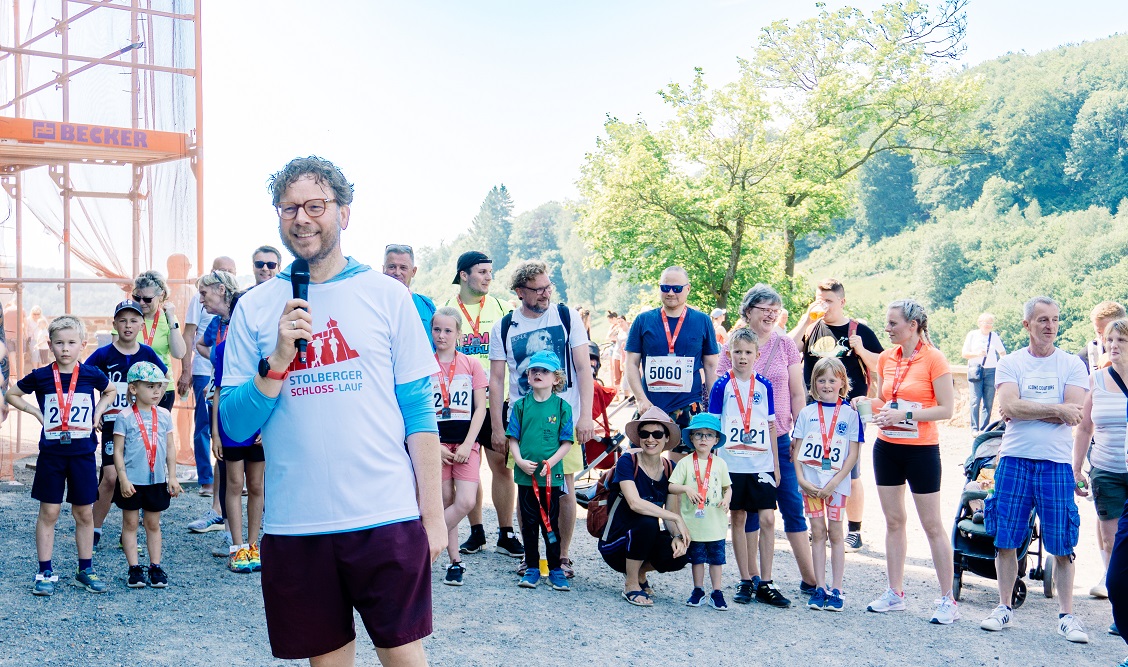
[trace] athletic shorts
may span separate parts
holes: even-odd
[[[479,443],[474,443],[466,463],[442,464],[442,481],[453,479],[461,481],[480,482],[481,455]],[[462,443],[439,443],[453,453]]]
[[[114,463],[112,453],[110,447],[112,443],[114,422],[108,422],[103,427],[101,432],[102,436],[101,443],[99,448],[101,461],[101,467],[113,467]]]
[[[771,484],[759,480],[761,474],[772,476],[773,473],[730,473],[732,484],[732,496],[730,506],[731,510],[751,512],[777,508],[777,488]]]
[[[41,451],[37,459],[31,494],[32,499],[49,504],[62,504],[64,500],[73,506],[92,505],[98,498],[98,469],[95,453],[76,455],[60,455]]]
[[[1056,556],[1073,556],[1079,535],[1080,517],[1074,498],[1075,482],[1071,464],[1004,456],[999,459],[994,478],[996,490],[985,499],[984,515],[986,532],[995,536],[995,546],[999,549],[1019,549],[1028,536],[1030,512],[1036,510],[1040,524],[1043,543],[1047,551]]]
[[[939,492],[941,485],[941,462],[939,445],[912,445],[891,443],[879,438],[875,442],[873,452],[873,463],[876,486],[900,486],[907,483],[911,492],[915,494],[926,494]]]
[[[705,564],[712,565],[722,565],[726,564],[726,560],[725,549],[726,541],[723,539],[714,541],[704,542],[692,541],[687,550],[686,555],[690,564],[693,565]]]
[[[804,515],[808,518],[820,518],[825,516],[828,521],[841,521],[845,519],[845,512],[847,496],[839,493],[833,493],[830,498],[826,500],[803,495]]]
[[[486,418],[479,432],[478,441],[481,446],[501,454],[508,454],[508,442],[499,449],[494,447],[492,443],[492,420],[488,409]],[[509,401],[504,401],[502,408],[502,418],[503,430],[508,421]]]
[[[695,402],[687,406],[669,412],[668,415],[683,431],[687,429],[692,416],[701,412],[701,405]],[[688,454],[693,452],[693,448],[687,439],[683,439],[678,445],[671,450],[675,453]],[[639,417],[636,412],[636,419]]]
[[[356,608],[376,648],[392,648],[410,643],[432,634],[431,572],[428,537],[418,519],[349,532],[301,536],[263,535],[261,551],[262,569],[261,580],[269,640],[274,657],[282,659],[305,659],[338,650],[356,638],[352,611]]]
[[[1094,501],[1099,519],[1103,521],[1113,521],[1118,520],[1128,499],[1128,473],[1113,472],[1093,467],[1090,472],[1090,479]]]
[[[143,510],[147,512],[162,512],[168,509],[170,505],[171,496],[168,491],[165,483],[148,485],[134,485],[135,493],[128,498],[122,496],[119,483],[115,485],[113,500],[114,504],[123,511],[132,511]]]
[[[243,461],[250,462],[265,462],[264,448],[260,445],[247,445],[245,446],[223,446],[222,450],[223,460],[235,462]]]

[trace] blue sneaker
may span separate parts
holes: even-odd
[[[89,567],[84,570],[78,570],[73,584],[92,593],[102,593],[106,592],[106,583],[99,579],[93,568]]]
[[[728,610],[728,606],[721,590],[716,590],[716,589],[711,592],[709,600],[710,606],[717,610],[722,611]]]
[[[540,577],[539,569],[530,568],[519,581],[518,586],[524,588],[535,589],[539,583]]]
[[[200,518],[189,523],[187,527],[191,532],[198,533],[203,533],[213,531],[223,530],[223,520],[221,516],[209,508],[205,514]]]
[[[703,589],[698,587],[693,587],[690,597],[686,600],[686,605],[694,607],[699,607],[703,604],[705,597],[705,593]]]
[[[826,591],[819,586],[810,596],[808,604],[809,609],[814,610],[823,610],[827,604],[827,596]]]
[[[825,611],[836,612],[842,612],[844,604],[841,591],[838,589],[833,589],[826,597],[826,602],[824,608]]]
[[[59,577],[50,570],[39,573],[35,576],[33,588],[33,594],[37,596],[51,596],[55,591],[55,585]]]
[[[570,587],[565,573],[562,568],[558,568],[549,571],[548,577],[548,581],[552,588],[557,591],[569,591]]]

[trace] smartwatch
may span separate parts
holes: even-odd
[[[912,419],[912,411],[906,411],[906,419],[907,421],[911,421]]]
[[[261,358],[259,362],[258,372],[261,377],[274,380],[284,380],[288,374],[288,371],[281,371],[283,372],[273,371],[270,366],[269,358]]]
[[[179,322],[175,321],[174,321],[171,326],[171,328],[175,330],[180,328],[180,326]]]

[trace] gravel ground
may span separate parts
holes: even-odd
[[[445,554],[434,571],[435,634],[425,641],[430,661],[436,665],[571,664],[655,665],[678,661],[709,665],[747,663],[792,665],[800,661],[862,665],[1114,665],[1128,653],[1122,639],[1105,634],[1112,617],[1107,601],[1091,599],[1086,593],[1099,576],[1092,503],[1082,502],[1082,536],[1079,548],[1075,611],[1090,633],[1090,645],[1072,645],[1056,634],[1057,601],[1043,598],[1039,581],[1016,616],[1016,626],[1001,633],[984,633],[977,624],[995,605],[994,581],[967,575],[963,591],[962,620],[947,628],[928,624],[937,590],[925,538],[910,509],[909,560],[906,576],[909,611],[884,615],[865,614],[865,605],[884,590],[884,527],[871,478],[868,485],[863,551],[847,555],[845,614],[816,613],[798,605],[788,610],[731,604],[731,591],[738,578],[734,566],[726,566],[725,581],[731,608],[726,612],[684,606],[691,584],[689,570],[653,577],[656,605],[648,610],[629,606],[619,598],[623,579],[604,565],[580,520],[572,553],[578,573],[571,592],[555,592],[544,585],[533,591],[516,588],[515,560],[489,552],[465,557],[467,584],[459,589],[440,585]],[[219,532],[193,536],[182,527],[205,510],[210,502],[192,492],[175,500],[164,518],[165,558],[171,586],[164,590],[125,588],[125,558],[115,544],[121,513],[112,512],[94,565],[110,584],[109,592],[98,597],[65,584],[52,598],[36,598],[29,593],[34,571],[34,521],[38,505],[28,497],[32,472],[17,464],[17,480],[29,485],[23,491],[0,493],[0,665],[284,665],[270,656],[257,576],[228,573],[210,551],[221,539]],[[945,515],[954,515],[962,479],[957,467],[969,450],[968,430],[942,427]],[[74,568],[73,522],[65,508],[57,532],[55,560],[63,585]],[[785,594],[799,604],[798,573],[782,533],[778,538],[775,579]],[[361,631],[358,665],[377,664],[374,652]]]

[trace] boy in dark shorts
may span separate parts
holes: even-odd
[[[113,502],[123,511],[122,542],[128,565],[127,585],[131,588],[145,587],[146,583],[155,588],[167,587],[168,579],[160,565],[162,550],[160,514],[170,506],[170,498],[181,494],[181,488],[176,478],[176,451],[171,413],[158,405],[164,395],[168,381],[164,372],[151,362],[138,362],[131,367],[127,375],[127,390],[131,407],[122,411],[114,422],[113,457],[119,483]],[[147,580],[145,571],[139,564],[137,542],[139,510],[144,510],[144,522],[150,561]]]
[[[134,364],[141,361],[153,363],[163,372],[167,374],[167,368],[152,348],[140,342],[137,338],[145,322],[140,303],[130,300],[124,300],[115,307],[113,325],[117,335],[113,342],[94,351],[85,363],[103,372],[116,389],[114,401],[105,412],[101,425],[101,441],[102,445],[99,488],[97,500],[94,505],[94,547],[98,547],[104,522],[108,514],[117,485],[117,475],[113,460],[113,441],[114,423],[120,413],[130,408],[130,401],[127,389],[127,374]]]
[[[53,573],[52,558],[55,527],[66,489],[66,501],[70,503],[76,526],[75,535],[79,565],[74,584],[94,593],[104,593],[107,587],[92,568],[93,536],[93,503],[97,497],[96,442],[92,435],[94,425],[114,400],[115,388],[101,371],[78,362],[86,343],[84,324],[75,316],[65,315],[54,319],[48,327],[49,345],[56,362],[32,371],[7,392],[6,401],[10,406],[34,416],[42,425],[36,471],[31,496],[41,502],[36,528],[36,545],[40,568],[33,585],[33,594],[43,596],[53,595],[58,576]],[[29,394],[36,395],[37,405],[29,404],[23,397]],[[96,404],[94,398],[94,391],[101,393]]]

